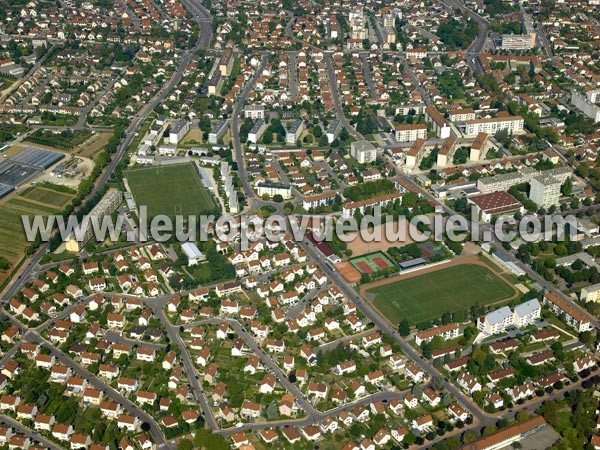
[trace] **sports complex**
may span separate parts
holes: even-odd
[[[485,305],[507,301],[517,294],[516,289],[477,258],[473,256],[407,274],[366,285],[361,289],[361,294],[373,303],[383,316],[394,324],[406,318],[412,325],[437,318],[446,312],[454,312],[467,309],[474,305]]]
[[[130,189],[136,201],[138,206],[146,205],[148,209],[148,216],[153,217],[161,214],[172,217],[176,215],[197,215],[213,213],[217,207],[214,197],[202,183],[197,167],[192,163],[185,163],[176,165],[160,166],[131,170],[126,173],[126,178]]]
[[[386,270],[395,265],[383,252],[379,251],[370,254],[362,255],[358,257],[350,259],[349,261],[360,273],[371,274],[384,270]]]

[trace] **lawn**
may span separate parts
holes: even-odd
[[[185,215],[197,215],[215,212],[217,205],[209,191],[203,185],[194,163],[188,163],[169,166],[160,166],[129,171],[126,176],[130,188],[139,208],[144,205],[148,208],[148,216],[153,217],[161,214],[173,217],[180,214]]]
[[[374,304],[384,316],[394,323],[406,318],[413,324],[440,317],[444,312],[452,312],[464,309],[476,304],[482,305],[497,302],[511,297],[514,293],[513,288],[485,267],[479,265],[467,264],[444,269],[377,287],[366,291],[374,297]]]

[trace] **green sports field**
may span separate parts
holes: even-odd
[[[126,175],[129,186],[139,208],[144,205],[148,208],[148,216],[152,217],[161,214],[173,217],[177,215],[194,215],[205,214],[216,211],[217,205],[211,194],[203,185],[195,164],[189,163],[170,166],[162,166],[131,170]]]
[[[514,293],[513,288],[485,267],[472,264],[465,264],[444,269],[369,289],[367,293],[379,311],[392,322],[396,323],[403,319],[408,319],[410,323],[414,324],[439,317],[446,312],[452,312],[464,309],[476,304],[482,305],[497,302],[512,297]]]

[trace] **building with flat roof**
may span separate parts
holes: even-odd
[[[594,90],[590,91],[585,95],[578,91],[573,90],[572,93],[571,101],[573,105],[583,113],[590,118],[596,123],[600,123],[600,105],[596,104],[600,96],[600,90]]]
[[[458,125],[459,127],[466,137],[471,136],[476,136],[482,132],[493,135],[499,131],[507,130],[509,134],[517,134],[523,132],[524,120],[521,116],[504,116],[502,117],[470,120],[463,122]]]
[[[541,176],[533,178],[530,182],[530,189],[529,198],[539,206],[546,208],[558,205],[561,193],[561,187],[562,183],[559,179],[552,176]]]
[[[264,119],[258,119],[254,124],[248,134],[248,142],[257,143],[261,138],[267,128],[267,126]]]
[[[370,142],[366,140],[361,141],[355,141],[351,143],[350,153],[359,163],[363,164],[372,162],[376,160],[377,155],[377,151],[375,146]]]
[[[329,145],[330,144],[338,137],[342,130],[343,126],[342,122],[338,119],[334,119],[328,127],[326,134],[328,141]]]
[[[580,292],[580,300],[587,302],[600,302],[600,283],[584,287]]]
[[[228,120],[223,119],[215,121],[212,125],[209,133],[208,140],[210,144],[214,145],[218,144],[220,140],[226,132],[229,125]]]
[[[418,139],[426,139],[427,135],[427,126],[420,124],[413,125],[397,125],[395,128],[395,138],[397,142],[408,142],[415,141]]]
[[[260,119],[264,119],[265,117],[265,107],[262,105],[247,105],[244,109],[244,117],[246,118],[250,118],[254,120]]]
[[[183,138],[188,132],[190,129],[190,122],[185,119],[181,119],[172,123],[169,130],[169,143],[176,145],[181,142]]]
[[[497,216],[511,214],[517,212],[524,213],[524,207],[517,199],[507,192],[501,191],[482,194],[469,197],[467,201],[475,205],[477,212],[481,214],[482,221],[486,222],[490,222],[493,216]]]
[[[84,216],[80,222],[79,230],[72,232],[65,241],[66,250],[70,252],[80,252],[85,246],[94,236],[94,227],[89,221],[97,219],[99,226],[104,216],[109,215],[116,211],[119,206],[122,202],[123,196],[121,191],[112,189],[104,195],[104,196],[91,211],[88,215]]]
[[[304,121],[300,119],[296,119],[290,126],[287,131],[286,136],[286,144],[291,145],[295,145],[298,140],[299,140],[301,135],[304,130],[305,126],[304,125]]]
[[[292,190],[291,185],[286,184],[265,182],[259,182],[256,187],[257,195],[260,196],[267,195],[270,197],[277,195],[281,195],[285,199],[290,199],[292,196]]]
[[[495,175],[490,177],[482,177],[477,182],[477,189],[483,194],[499,191],[507,191],[511,187],[522,183],[529,182],[533,177],[538,175],[539,173],[535,168],[526,167],[517,172],[513,172]]]

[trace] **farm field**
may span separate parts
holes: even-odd
[[[28,137],[28,141],[35,144],[59,149],[68,151],[82,144],[90,138],[94,134],[88,130],[81,130],[56,132],[51,130],[38,129]]]
[[[132,170],[126,173],[127,181],[138,206],[145,205],[148,209],[148,216],[152,217],[162,214],[172,217],[176,215],[197,215],[215,211],[217,207],[216,203],[209,191],[203,186],[196,167],[193,163],[187,163],[170,166],[162,166]]]
[[[28,201],[37,202],[43,205],[47,205],[53,208],[64,209],[74,196],[65,192],[60,192],[44,187],[36,187],[22,194],[22,197],[26,198]]]
[[[105,149],[108,142],[112,135],[112,133],[106,132],[101,132],[94,135],[86,141],[76,147],[73,153],[86,158],[95,159],[98,154]]]
[[[18,195],[12,196],[1,204],[2,213],[0,217],[0,256],[5,258],[14,266],[24,256],[24,251],[29,245],[24,232],[21,215],[39,215],[46,216],[50,214],[60,214],[75,195],[65,192],[59,192],[48,187],[35,186]],[[0,284],[7,278],[9,272],[0,272]]]
[[[439,317],[445,312],[454,312],[477,304],[481,305],[493,303],[511,298],[515,293],[515,289],[482,264],[463,264],[450,267],[444,267],[428,273],[418,274],[413,277],[390,282],[367,290],[366,295],[371,299],[378,310],[394,324],[405,318],[412,324],[418,323]]]

